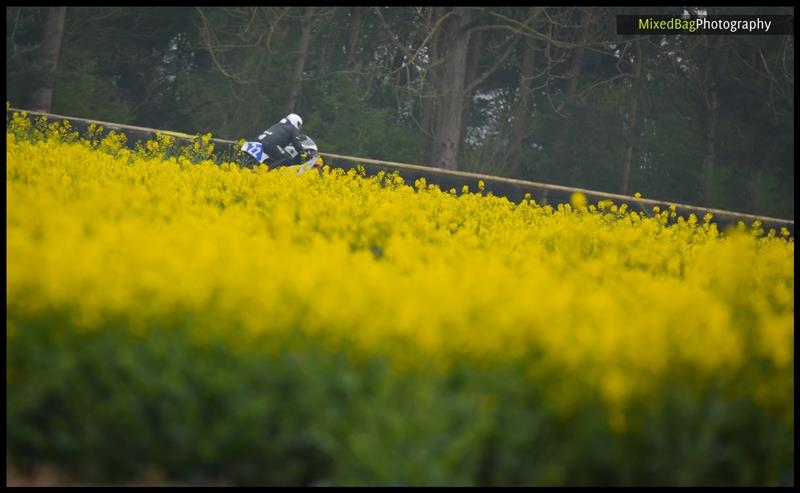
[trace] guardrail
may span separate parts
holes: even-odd
[[[370,176],[384,170],[388,173],[397,172],[408,184],[422,177],[430,184],[435,184],[444,190],[452,188],[459,190],[465,185],[475,190],[480,179],[485,183],[484,193],[490,193],[518,202],[528,194],[540,204],[568,203],[572,194],[579,191],[585,194],[588,201],[611,200],[618,204],[626,203],[630,209],[648,215],[652,214],[652,209],[657,206],[664,210],[674,205],[677,215],[686,217],[694,213],[700,221],[708,213],[713,214],[713,220],[721,229],[742,222],[749,226],[756,221],[760,221],[765,229],[773,228],[777,231],[785,227],[794,235],[794,219],[784,219],[684,204],[654,199],[649,199],[585,189],[482,174],[448,170],[426,166],[325,153],[320,153],[329,166],[350,169],[362,166]],[[11,113],[25,111],[30,117],[45,116],[52,121],[67,120],[79,131],[84,132],[90,124],[101,125],[107,131],[124,132],[128,137],[128,144],[133,145],[137,140],[145,141],[154,137],[156,133],[166,134],[182,140],[191,140],[195,136],[183,133],[47,113],[12,108],[7,110],[7,123]],[[225,150],[218,151],[221,156],[234,156],[236,141],[213,138],[218,149],[228,146]]]

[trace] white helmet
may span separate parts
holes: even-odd
[[[302,120],[300,116],[294,113],[290,113],[286,118],[287,120],[299,130],[302,126]]]

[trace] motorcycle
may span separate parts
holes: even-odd
[[[304,151],[305,157],[298,153],[292,145],[287,145],[283,150],[291,157],[289,161],[281,165],[286,166],[297,170],[298,175],[302,174],[314,168],[321,168],[323,163],[316,144],[308,135],[300,134],[299,139]],[[241,148],[243,155],[239,162],[241,166],[252,169],[260,164],[272,165],[270,158],[263,150],[263,144],[258,141],[246,141]]]

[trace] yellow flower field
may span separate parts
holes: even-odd
[[[715,228],[684,225],[665,228],[657,218],[626,217],[610,221],[607,215],[544,207],[474,194],[455,196],[418,183],[416,188],[393,181],[382,187],[379,180],[334,171],[296,176],[288,170],[248,172],[232,166],[153,160],[121,161],[78,145],[32,145],[7,137],[8,303],[17,317],[53,306],[76,306],[80,323],[89,331],[110,313],[135,314],[142,324],[179,306],[221,318],[238,317],[243,325],[242,340],[264,331],[299,328],[357,351],[387,351],[404,364],[431,363],[445,367],[456,357],[484,361],[520,357],[531,347],[543,348],[545,360],[571,368],[592,368],[584,375],[605,389],[611,401],[645,388],[674,362],[686,361],[709,373],[740,368],[754,356],[766,357],[777,368],[790,369],[793,361],[793,240],[742,235],[721,239]]]
[[[355,361],[386,354],[397,370],[445,374],[457,365],[488,369],[514,361],[531,380],[555,372],[564,378],[545,396],[548,406],[566,413],[579,406],[588,388],[600,393],[612,429],[624,431],[629,404],[657,398],[668,379],[683,371],[700,385],[718,378],[729,379],[725,393],[749,397],[793,430],[794,239],[784,234],[751,230],[719,234],[715,224],[692,217],[667,226],[668,211],[647,218],[618,204],[587,205],[577,196],[572,206],[542,207],[529,199],[517,204],[480,193],[445,192],[420,180],[411,186],[392,174],[367,177],[330,168],[298,176],[290,169],[252,171],[206,161],[196,165],[183,158],[143,157],[110,142],[116,156],[77,142],[28,142],[7,131],[7,339],[14,342],[28,321],[44,313],[68,313],[70,330],[105,331],[110,320],[126,319],[133,337],[147,339],[165,317],[192,312],[191,342],[200,346],[221,337],[232,348],[280,352],[301,340],[317,340],[330,352],[342,351]],[[15,368],[9,368],[8,384],[15,383]]]

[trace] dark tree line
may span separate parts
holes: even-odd
[[[7,98],[13,106],[195,133],[210,131],[222,138],[252,137],[291,110],[303,115],[307,129],[325,151],[494,174],[629,194],[637,191],[649,197],[793,218],[793,53],[793,35],[619,36],[615,29],[615,15],[636,12],[630,7],[549,7],[7,7]],[[793,8],[729,8],[687,9],[692,15],[732,13],[793,14]],[[683,8],[648,8],[646,13],[683,14]]]

